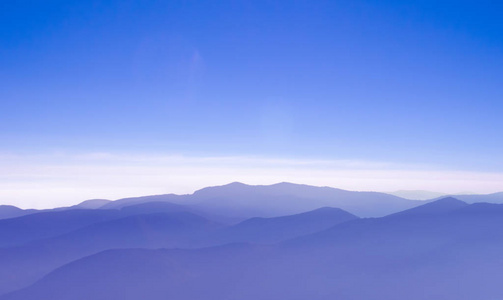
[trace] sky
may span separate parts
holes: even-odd
[[[23,0],[0,2],[0,204],[13,204],[23,207],[46,207],[69,204],[91,198],[115,198],[173,192],[186,194],[204,186],[239,181],[257,185],[288,181],[358,190],[392,191],[402,189],[423,189],[451,193],[462,191],[489,193],[503,190],[503,138],[503,37],[503,4],[499,1],[394,1],[390,0],[312,1],[84,1]]]

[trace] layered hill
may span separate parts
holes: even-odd
[[[215,245],[220,244],[244,242],[248,243],[269,244],[317,232],[348,221],[358,219],[358,217],[343,210],[336,208],[325,207],[304,213],[286,216],[270,218],[251,218],[233,226],[222,228],[202,241]]]
[[[166,248],[185,247],[218,229],[221,225],[187,212],[180,212],[176,213],[159,213],[134,215],[96,223],[59,236],[38,240],[20,246],[0,249],[0,294],[21,288],[33,282],[52,270],[71,261],[109,249],[132,248]]]
[[[59,299],[182,299],[319,299],[414,299],[497,299],[503,296],[499,281],[503,273],[503,252],[503,206],[495,204],[476,204],[466,205],[453,199],[444,199],[403,213],[379,218],[349,220],[318,232],[270,246],[256,246],[245,244],[235,244],[191,250],[116,250],[99,253],[65,265],[26,289],[1,297],[2,300]]]
[[[15,290],[30,284],[52,270],[71,261],[109,249],[136,248],[188,248],[207,245],[216,245],[235,242],[264,243],[272,243],[325,229],[342,222],[357,219],[354,215],[336,208],[325,208],[297,215],[266,219],[255,218],[233,226],[227,227],[186,211],[184,206],[173,204],[152,202],[125,207],[120,210],[100,210],[96,211],[78,210],[78,214],[87,213],[90,221],[94,212],[104,213],[110,219],[95,222],[63,234],[33,241],[13,247],[0,248],[0,294]],[[50,225],[57,224],[58,218],[63,221],[59,226],[64,227],[65,217],[70,211],[54,212],[49,215],[57,219]]]

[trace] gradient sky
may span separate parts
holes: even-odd
[[[451,192],[467,190],[493,192],[503,189],[498,183],[503,177],[503,37],[503,3],[499,1],[359,1],[68,1],[3,1],[0,5],[0,139],[0,203],[47,203],[48,199],[77,199],[81,197],[127,196],[128,189],[113,195],[106,186],[89,195],[76,181],[69,187],[64,178],[46,178],[47,172],[29,166],[42,165],[48,168],[66,167],[69,175],[82,172],[81,158],[98,154],[87,177],[99,176],[104,164],[140,166],[143,158],[183,157],[195,165],[200,158],[234,159],[235,177],[264,183],[303,179],[311,183],[364,190],[391,190],[412,187]],[[335,172],[365,168],[373,170],[422,170],[426,179],[428,172],[443,172],[441,176],[430,176],[437,184],[421,184],[412,176],[399,184],[375,185],[382,176],[377,174],[357,184],[343,185],[344,180],[310,175],[328,166]],[[207,179],[173,178],[173,168],[164,170],[171,183],[138,186],[136,194],[191,190],[214,182],[211,173],[219,172],[218,165],[212,165]],[[238,172],[257,163],[287,159],[290,164],[309,160],[311,171],[293,179],[287,170],[272,179],[269,168],[254,168],[255,181]],[[449,182],[468,172],[479,181]],[[48,192],[50,186],[68,190]],[[331,162],[321,168],[318,161]],[[32,194],[24,193],[36,184]],[[121,190],[118,182],[113,191]]]

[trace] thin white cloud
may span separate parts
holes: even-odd
[[[466,190],[482,193],[501,191],[502,173],[477,172],[445,170],[428,166],[404,165],[382,162],[370,162],[355,160],[319,160],[229,156],[225,157],[202,157],[178,155],[135,155],[104,153],[70,154],[66,153],[58,153],[49,155],[0,155],[0,204],[12,204],[17,206],[42,208],[74,204],[83,200],[95,198],[115,199],[124,197],[166,193],[190,193],[202,187],[238,181],[250,184],[270,184],[284,181],[341,188],[351,190],[362,190],[385,191],[406,189],[417,190],[428,190],[451,193]]]

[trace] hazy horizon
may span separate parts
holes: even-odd
[[[236,181],[254,185],[263,185],[285,182],[331,187],[356,191],[375,191],[389,193],[401,190],[424,190],[449,194],[457,194],[463,191],[479,194],[488,194],[502,191],[503,174],[496,172],[453,171],[443,168],[430,168],[420,165],[405,165],[349,160],[319,160],[253,157],[194,157],[179,155],[115,155],[107,153],[75,154],[57,153],[49,155],[14,155],[0,156],[0,163],[4,170],[3,179],[0,183],[0,204],[7,204],[27,208],[47,208],[71,205],[89,199],[116,199],[128,197],[173,193],[182,194],[191,193],[203,187],[222,185]]]
[[[73,206],[87,201],[104,200],[113,202],[114,201],[130,198],[140,198],[154,196],[171,195],[171,194],[184,196],[187,195],[192,195],[196,192],[206,188],[223,187],[236,183],[251,187],[265,187],[283,184],[291,184],[300,186],[304,186],[320,188],[329,188],[352,192],[375,192],[399,197],[408,200],[417,200],[419,201],[430,200],[453,196],[453,197],[470,195],[479,196],[497,194],[502,193],[502,191],[497,191],[493,193],[476,193],[469,191],[449,193],[445,193],[427,190],[399,190],[393,191],[367,190],[355,190],[345,189],[335,186],[308,184],[297,182],[284,182],[261,183],[251,184],[246,182],[236,181],[235,181],[212,185],[202,186],[193,190],[183,191],[179,192],[171,191],[156,193],[127,194],[117,193],[123,195],[114,198],[98,197],[82,199],[78,199],[74,201],[69,201],[72,197],[65,197],[61,200],[65,200],[60,203],[54,201],[42,203],[43,206],[36,206],[41,204],[34,202],[35,206],[28,206],[25,204],[29,201],[24,201],[17,203],[0,203],[0,205],[10,205],[18,207],[22,209],[49,209]]]

